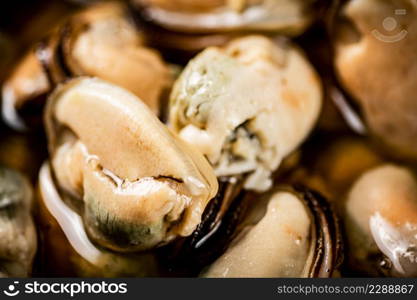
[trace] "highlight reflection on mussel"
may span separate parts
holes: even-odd
[[[415,57],[417,50],[417,6],[415,0],[392,0],[388,1],[366,0],[353,0],[347,2],[340,15],[335,37],[335,66],[343,87],[359,105],[371,132],[385,145],[390,149],[392,154],[401,158],[417,158],[417,127],[415,126],[417,110],[417,103],[414,98],[417,91],[417,65]]]
[[[417,276],[417,184],[415,174],[409,169],[395,165],[385,164],[370,170],[364,174],[355,182],[348,195],[346,205],[346,215],[345,219],[346,231],[349,243],[349,249],[348,254],[351,268],[361,272],[376,276],[380,275],[406,277],[412,277]]]
[[[125,6],[116,2],[96,4],[72,16],[65,22],[53,30],[45,40],[37,44],[21,61],[3,86],[3,116],[6,122],[15,128],[22,129],[39,121],[47,95],[57,84],[70,78],[85,75],[99,77],[119,85],[131,91],[143,100],[155,113],[159,113],[159,104],[161,96],[170,83],[170,77],[168,69],[157,52],[147,47],[142,37],[130,20]]]
[[[320,82],[313,68],[297,49],[285,41],[276,41],[260,36],[250,36],[233,41],[222,48],[210,47],[190,61],[174,85],[171,95],[169,121],[172,128],[183,139],[197,147],[208,159],[215,170],[217,176],[222,177],[234,178],[234,181],[244,179],[244,188],[259,191],[266,191],[272,184],[271,175],[279,166],[282,160],[296,148],[303,141],[315,124],[321,107],[322,95]]]
[[[17,172],[7,168],[0,166],[0,277],[22,277],[30,275],[32,270],[32,264],[37,246],[36,233],[31,214],[32,202],[32,191],[27,180]]]
[[[98,79],[81,78],[70,81],[56,90],[49,100],[46,115],[47,129],[51,159],[50,163],[56,185],[64,201],[82,217],[89,237],[102,247],[121,252],[134,252],[150,249],[173,240],[177,237],[190,235],[201,221],[201,216],[207,204],[217,193],[217,180],[210,166],[202,154],[172,134],[139,99],[127,91]]]
[[[261,199],[252,199],[252,206],[242,223],[238,227],[237,233],[225,253],[203,272],[202,276],[209,277],[330,277],[341,262],[342,247],[338,221],[325,200],[319,194],[305,189],[296,190],[288,189],[273,191]]]

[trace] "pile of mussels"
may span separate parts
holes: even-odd
[[[360,0],[334,1],[312,0],[175,0],[69,1],[43,8],[14,39],[0,32],[1,101],[0,160],[0,276],[69,276],[104,277],[135,276],[264,277],[417,276],[417,0]],[[23,54],[18,56],[19,38],[29,40],[33,40]]]

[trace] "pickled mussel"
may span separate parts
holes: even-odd
[[[414,173],[410,170],[401,166],[390,164],[383,164],[368,171],[358,178],[352,187],[347,197],[345,223],[349,249],[348,254],[351,268],[374,276],[383,275],[388,276],[411,277],[417,276],[417,202],[416,194],[417,190],[417,182]]]
[[[174,270],[189,265],[193,269],[206,265],[223,252],[240,220],[243,209],[240,204],[248,191],[260,192],[269,189],[272,184],[272,173],[277,170],[283,159],[296,149],[314,126],[321,106],[321,88],[320,83],[313,69],[299,51],[285,41],[276,41],[260,36],[249,36],[245,38],[234,40],[223,48],[208,48],[189,62],[175,83],[171,93],[168,124],[183,139],[197,148],[207,157],[217,176],[220,184],[219,193],[211,202],[204,214],[203,221],[192,235],[184,241],[179,250],[169,251],[178,254],[174,261],[166,263]],[[305,89],[295,88],[295,81],[304,83]]]
[[[314,15],[314,10],[311,9],[314,1],[260,0],[214,0],[209,1],[181,0],[169,1],[171,0],[133,0],[132,2],[143,8],[141,12],[147,17],[161,26],[174,31],[195,32],[250,31],[258,31],[287,33],[296,34],[302,32],[310,23]]]
[[[169,132],[150,110],[134,95],[118,87],[97,79],[81,78],[69,82],[56,90],[50,99],[46,114],[47,129],[51,158],[51,166],[58,185],[66,198],[83,217],[87,232],[94,241],[103,246],[118,251],[135,251],[148,249],[171,240],[178,236],[188,236],[201,221],[201,215],[209,200],[213,198],[217,191],[217,181],[207,161],[201,154]]]
[[[293,185],[301,184],[318,191],[326,197],[340,211],[344,211],[344,196],[357,178],[370,169],[377,166],[385,161],[381,154],[377,152],[377,147],[366,138],[353,135],[333,136],[325,135],[320,137],[316,137],[312,143],[307,143],[304,147],[299,164],[281,176],[278,181]],[[317,143],[324,145],[317,149]]]
[[[31,213],[33,201],[32,190],[27,180],[19,173],[10,169],[0,166],[0,263],[0,277],[25,277],[30,275],[32,271],[32,265],[36,250],[37,244],[36,232]]]
[[[417,64],[415,58],[417,51],[417,6],[415,0],[395,0],[387,1],[365,0],[347,1],[340,14],[335,33],[335,67],[342,86],[353,99],[354,103],[358,104],[371,133],[388,149],[391,155],[401,158],[410,158],[414,160],[417,158],[416,144],[417,138],[417,130],[415,125],[417,109],[417,103],[414,98],[417,91]]]
[[[298,49],[284,41],[275,41],[259,36],[249,36],[244,38],[235,40],[223,48],[208,48],[191,60],[175,83],[171,94],[170,105],[169,124],[180,137],[197,147],[208,159],[213,166],[217,176],[236,177],[244,175],[244,188],[263,192],[272,186],[271,174],[277,169],[284,158],[299,146],[314,126],[320,110],[322,98],[321,84],[314,70]]]
[[[296,189],[283,189],[272,192],[260,199],[252,199],[252,206],[243,221],[239,226],[238,232],[224,254],[201,274],[206,277],[331,277],[341,262],[342,249],[341,234],[338,220],[323,197],[312,191],[299,187]]]
[[[0,22],[0,52],[1,112],[5,123],[0,125],[0,276],[162,277],[349,277],[354,276],[417,277],[417,244],[416,105],[413,99],[416,91],[416,0],[348,0],[344,1],[298,0],[125,0],[68,0],[57,3],[49,0],[28,5],[23,12],[15,3],[6,21]],[[33,199],[31,184],[36,186]]]
[[[2,111],[4,119],[8,124],[17,129],[23,129],[39,124],[45,102],[48,94],[57,84],[70,78],[85,75],[99,77],[128,89],[142,99],[155,113],[159,113],[160,98],[170,83],[170,71],[157,52],[147,47],[141,34],[130,21],[126,7],[122,3],[110,2],[95,5],[73,15],[55,29],[41,42],[36,45],[20,62],[4,84],[3,91]]]
[[[321,105],[321,89],[320,82],[314,71],[298,50],[284,40],[275,41],[259,36],[249,36],[234,41],[222,48],[209,48],[201,53],[188,64],[176,82],[171,94],[169,125],[184,139],[195,145],[208,157],[218,176],[230,176],[247,173],[256,173],[248,179],[245,187],[256,190],[266,190],[271,184],[269,175],[279,164],[284,157],[299,145],[314,125]],[[305,89],[295,89],[295,81],[303,81]],[[276,150],[282,140],[281,151]],[[295,68],[299,72],[295,78]]]

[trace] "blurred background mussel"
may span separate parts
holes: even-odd
[[[83,9],[67,17],[59,24],[49,29],[48,34],[22,57],[8,77],[3,85],[2,92],[2,112],[4,120],[15,129],[22,130],[40,127],[42,120],[42,112],[48,95],[56,85],[71,78],[85,75],[99,77],[128,89],[142,99],[155,113],[159,114],[161,98],[166,94],[171,82],[171,72],[156,50],[147,47],[141,33],[133,24],[126,6],[120,2],[108,2],[97,4]]]
[[[44,166],[40,174],[40,194],[43,206],[57,221],[41,218],[41,222],[48,222],[43,226],[52,228],[43,232],[49,240],[49,250],[53,252],[54,238],[63,239],[63,231],[68,241],[65,248],[72,248],[79,254],[69,256],[77,267],[81,257],[93,265],[94,274],[102,276],[153,276],[154,255],[146,255],[146,252],[181,237],[190,235],[201,221],[201,215],[208,203],[217,194],[217,180],[210,166],[202,154],[182,141],[167,129],[141,100],[126,90],[102,80],[84,77],[72,80],[57,88],[49,99],[46,114],[46,121],[50,155],[49,164]],[[78,275],[85,274],[81,264]],[[60,225],[62,232],[57,227],[56,222]],[[64,260],[69,259],[58,254]]]
[[[209,277],[326,277],[338,276],[337,270],[343,259],[343,245],[339,221],[329,204],[320,194],[300,186],[294,188],[286,187],[277,188],[256,199],[250,199],[249,207],[233,238],[224,254],[218,258],[215,262],[203,271],[202,276]]]

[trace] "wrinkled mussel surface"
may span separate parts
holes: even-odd
[[[27,12],[12,9],[12,24],[0,27],[0,81],[1,85],[0,162],[0,277],[222,277],[417,277],[417,101],[417,0],[352,0],[336,1],[308,0],[135,0],[115,1],[93,0],[44,1],[37,6],[34,0]]]

